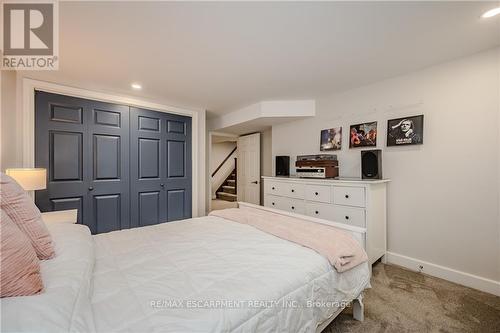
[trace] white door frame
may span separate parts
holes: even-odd
[[[22,97],[21,97],[22,109],[23,167],[34,167],[35,161],[35,90],[94,100],[128,105],[163,112],[177,114],[190,117],[192,118],[192,216],[195,217],[199,216],[198,212],[199,198],[195,193],[203,192],[202,181],[198,180],[199,157],[199,113],[205,110],[186,109],[150,102],[136,98],[124,96],[109,94],[42,81],[26,78],[22,78]]]

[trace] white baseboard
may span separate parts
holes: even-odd
[[[476,289],[499,296],[500,296],[500,281],[496,281],[449,268],[402,255],[390,252],[387,252],[386,257],[387,262],[393,264],[407,268],[414,271],[419,271],[425,274],[440,278],[459,284]]]

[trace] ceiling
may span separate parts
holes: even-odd
[[[412,71],[500,45],[500,17],[484,20],[478,18],[484,11],[496,6],[497,2],[257,2],[250,3],[191,2],[60,2],[60,71],[26,72],[29,76],[84,88],[143,97],[172,105],[207,109],[211,116],[223,114],[262,100],[285,99],[312,99]],[[131,82],[140,82],[144,88],[140,91],[133,91],[130,87]]]

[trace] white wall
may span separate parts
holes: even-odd
[[[360,149],[348,149],[349,124],[378,120],[378,148],[383,149],[383,176],[392,180],[388,188],[388,251],[492,280],[500,281],[499,177],[500,140],[499,136],[500,116],[500,48],[406,75],[330,96],[317,100],[316,114],[314,118],[273,126],[272,133],[272,148],[273,160],[275,155],[291,155],[291,165],[296,155],[319,153],[320,129],[343,126],[343,148],[338,154],[341,176],[360,176]],[[425,114],[424,144],[419,146],[385,147],[387,119],[419,114]]]
[[[1,114],[0,118],[1,126],[0,168],[3,172],[7,168],[22,166],[21,143],[16,140],[16,133],[18,125],[18,119],[16,109],[16,87],[17,79],[15,71],[3,71],[0,73],[1,77]]]
[[[210,154],[211,154],[210,161],[210,173],[211,175],[220,164],[231,152],[236,146],[236,142],[232,142],[230,141],[228,142],[212,143],[211,151]]]

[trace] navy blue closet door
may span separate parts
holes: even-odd
[[[130,112],[131,122],[130,136],[131,184],[131,227],[149,225],[191,217],[191,183],[192,179],[191,160],[191,118],[131,107]]]
[[[88,208],[87,189],[89,178],[88,169],[84,167],[84,161],[89,160],[89,143],[85,140],[86,132],[86,115],[91,109],[91,103],[85,100],[39,92],[36,92],[35,100],[36,106],[35,116],[36,120],[35,133],[35,166],[47,168],[47,190],[36,191],[35,200],[37,205],[41,211],[47,211],[71,209],[78,209],[78,223],[87,224],[90,219],[87,215]]]
[[[88,140],[90,140],[91,155],[90,166],[91,174],[89,188],[89,211],[92,217],[93,229],[97,234],[130,227],[130,209],[129,204],[130,200],[129,165],[129,107],[125,106],[99,102],[93,102],[91,116],[88,129]]]
[[[43,211],[78,209],[78,222],[87,225],[94,234],[133,227],[149,225],[191,217],[192,196],[191,141],[191,118],[108,103],[36,91],[35,100],[36,115],[35,138],[35,166],[47,168],[47,189],[36,193],[36,204]]]
[[[36,193],[36,203],[42,211],[48,211],[78,208],[78,223],[88,225],[93,234],[126,228],[130,225],[129,218],[130,187],[129,178],[129,107],[54,94],[36,91],[35,100],[36,115],[35,138],[35,166],[47,168],[47,189]]]

